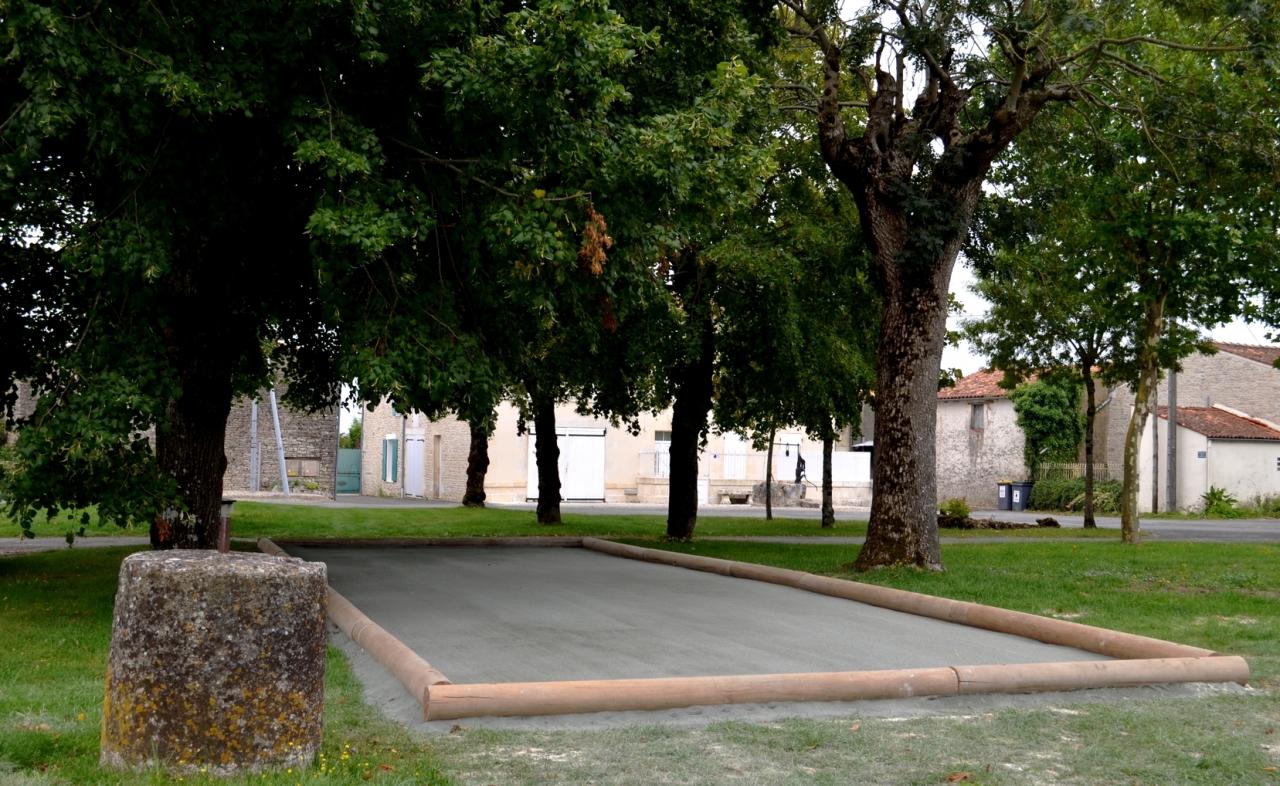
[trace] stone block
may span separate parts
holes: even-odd
[[[806,486],[802,483],[780,482],[776,480],[772,483],[772,505],[782,507],[801,507],[806,494]],[[766,485],[763,481],[753,486],[751,497],[751,505],[759,507],[764,506],[766,497]]]
[[[327,592],[325,564],[258,554],[176,550],[133,554],[122,563],[115,607],[103,712],[101,762],[104,767],[138,771],[158,764],[173,771],[226,775],[310,764],[321,743],[326,635],[325,623]]]

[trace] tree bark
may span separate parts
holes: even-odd
[[[955,253],[949,259],[932,261],[933,276],[922,285],[892,288],[884,296],[881,332],[878,340],[873,498],[867,538],[853,566],[858,570],[895,565],[908,565],[933,570],[943,569],[937,529],[936,434],[937,393],[946,317],[948,283]]]
[[[771,427],[769,433],[769,442],[767,450],[765,487],[766,495],[765,505],[766,513],[765,520],[772,520],[772,493],[773,471],[773,460],[774,446],[776,435],[776,429]]]
[[[1137,544],[1139,540],[1138,497],[1140,483],[1139,470],[1139,455],[1142,430],[1151,412],[1158,373],[1158,360],[1156,350],[1162,329],[1163,312],[1166,295],[1162,293],[1144,306],[1143,333],[1139,351],[1140,374],[1135,391],[1134,409],[1129,422],[1125,440],[1122,490],[1121,529],[1123,543]]]
[[[833,474],[832,469],[834,434],[829,430],[824,434],[823,443],[822,505],[821,514],[821,528],[833,528],[835,522],[833,500]]]
[[[469,422],[470,438],[466,482],[466,486],[462,502],[465,507],[484,508],[486,499],[485,479],[490,462],[488,452],[488,443],[492,428],[488,423]]]
[[[217,547],[220,527],[223,477],[227,462],[224,451],[226,425],[232,399],[230,374],[219,375],[205,368],[184,372],[182,392],[169,404],[166,421],[156,425],[156,457],[160,470],[174,477],[186,510],[170,509],[158,514],[150,529],[150,541],[152,549],[212,549]]]
[[[1086,396],[1084,446],[1084,456],[1085,462],[1083,527],[1089,529],[1096,528],[1094,489],[1094,426],[1096,420],[1097,410],[1092,371],[1092,359],[1087,359],[1081,365],[1082,376]]]
[[[673,406],[669,469],[669,492],[666,537],[673,540],[691,540],[696,526],[698,509],[697,486],[700,449],[708,426],[707,417],[712,404],[715,336],[710,304],[710,276],[715,271],[707,266],[699,270],[697,257],[690,252],[680,261],[676,284],[680,290],[686,312],[699,331],[696,356],[688,359],[676,372],[676,388]]]
[[[561,523],[560,496],[561,483],[558,472],[559,449],[557,444],[554,398],[531,392],[531,401],[534,412],[535,446],[539,494],[536,510],[537,521],[541,524],[554,525]]]

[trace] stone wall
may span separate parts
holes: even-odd
[[[405,419],[386,402],[381,402],[377,406],[363,410],[361,470],[362,474],[362,495],[400,497],[403,491],[404,440]],[[398,471],[394,482],[383,478],[382,453],[384,441],[389,437],[395,438]]]
[[[288,408],[280,402],[285,386],[278,386],[276,392],[280,423],[291,493],[334,496],[339,421],[337,408],[331,408],[311,414]],[[268,390],[262,390],[257,397],[257,433],[259,480],[257,490],[251,485],[252,400],[248,397],[237,400],[233,405],[227,421],[225,452],[228,462],[224,480],[224,492],[281,491],[278,453]]]
[[[1024,480],[1027,472],[1023,458],[1025,438],[1017,423],[1013,405],[1007,398],[990,400],[969,400],[939,401],[937,415],[937,484],[938,502],[957,497],[966,499],[971,508],[991,510],[997,506],[997,482],[1005,480]],[[972,408],[974,404],[983,406],[983,429],[971,428]]]

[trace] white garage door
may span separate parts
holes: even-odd
[[[603,501],[605,497],[605,428],[586,428],[558,427],[556,431],[559,451],[558,465],[561,484],[561,498],[567,501]],[[536,456],[536,436],[531,428],[528,436],[527,487],[527,497],[531,500],[538,499],[538,480]]]

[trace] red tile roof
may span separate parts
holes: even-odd
[[[939,400],[1006,398],[1010,391],[998,386],[1004,375],[1003,371],[980,371],[960,378],[954,386],[943,388],[938,391]],[[1032,381],[1036,378],[1032,376],[1028,381]]]
[[[1178,407],[1177,425],[1214,439],[1280,441],[1280,432],[1258,421],[1215,408],[1197,407]],[[1159,417],[1168,419],[1168,406],[1158,406],[1157,411]]]
[[[1259,363],[1274,367],[1280,359],[1280,346],[1243,344],[1220,342],[1212,342],[1219,351],[1234,354]]]

